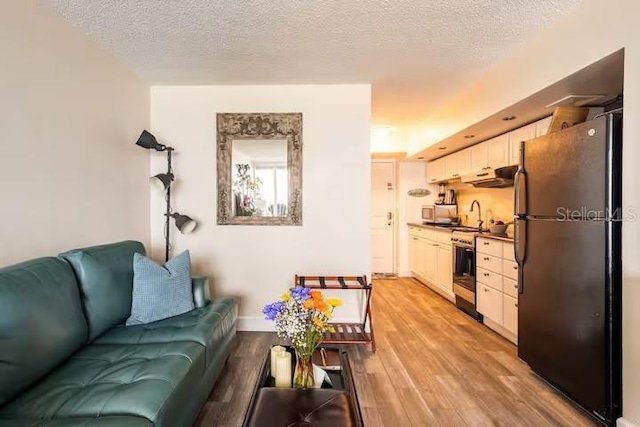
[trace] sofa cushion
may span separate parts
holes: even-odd
[[[70,263],[79,282],[83,304],[89,327],[89,339],[92,340],[114,326],[123,322],[129,317],[132,299],[133,273],[133,253],[145,254],[144,246],[140,242],[130,241],[125,241],[117,243],[74,250],[59,255]]]
[[[75,417],[97,417],[121,415],[130,415],[145,418],[157,425],[170,425],[170,418],[178,415],[180,405],[186,405],[190,397],[190,390],[196,387],[204,373],[204,349],[199,344],[187,342],[128,345],[91,345],[80,351],[58,369],[11,402],[0,413],[3,418],[47,419]]]
[[[117,326],[97,339],[94,343],[105,344],[132,344],[183,341],[190,341],[198,343],[206,348],[207,367],[220,343],[235,325],[237,314],[237,304],[233,298],[218,298],[206,306],[175,317],[143,325],[129,326]]]
[[[134,254],[133,267],[134,271],[131,314],[126,322],[126,326],[146,324],[182,314],[195,308],[192,289],[190,256],[188,249],[162,265],[140,254]]]
[[[69,357],[87,342],[87,326],[82,310],[78,288],[73,272],[68,264],[55,258],[41,258],[0,269],[0,406],[35,382]]]
[[[49,420],[19,419],[0,419],[0,427],[153,427],[153,423],[144,418],[129,416],[107,416],[109,417],[85,418],[68,418]]]

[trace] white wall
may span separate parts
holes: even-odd
[[[0,208],[0,266],[39,256],[52,255],[74,247],[130,239],[149,241],[148,154],[134,145],[138,135],[149,122],[148,89],[121,64],[60,17],[34,1],[8,0],[0,2],[0,144],[2,160],[0,175],[3,202]]]
[[[191,235],[173,235],[174,255],[185,249],[191,250],[195,271],[213,279],[212,293],[216,295],[232,295],[240,298],[240,329],[260,329],[271,325],[262,321],[261,309],[265,304],[278,298],[282,292],[293,285],[294,274],[370,274],[369,204],[370,200],[370,85],[290,85],[286,86],[233,86],[153,87],[151,91],[151,125],[153,133],[163,142],[176,148],[174,169],[177,179],[174,194],[174,209],[199,220],[199,228]],[[221,112],[303,112],[303,227],[254,226],[216,226],[216,115]],[[163,196],[152,195],[151,204],[152,245],[156,255],[161,259],[163,246],[162,225]],[[155,174],[165,168],[165,157],[159,154],[152,157],[152,169]],[[352,317],[358,314],[350,302],[336,312],[336,317]]]
[[[579,8],[553,26],[541,32],[510,59],[501,64],[431,116],[428,125],[437,137],[423,138],[418,145],[414,139],[409,151],[415,152],[515,103],[621,48],[625,49],[624,107],[623,202],[625,209],[638,209],[640,205],[640,170],[637,165],[640,154],[640,36],[638,21],[640,14],[640,0],[585,0]],[[623,411],[627,421],[640,426],[640,323],[640,227],[640,220],[624,222],[623,229]]]

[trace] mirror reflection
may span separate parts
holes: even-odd
[[[288,143],[286,139],[233,139],[232,144],[232,166],[231,170],[233,194],[233,216],[274,217],[286,217],[288,213],[288,193],[289,185],[288,180],[287,155]]]

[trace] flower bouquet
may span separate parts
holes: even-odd
[[[309,388],[314,386],[313,366],[311,362],[312,355],[327,331],[335,332],[333,328],[328,322],[332,315],[334,308],[341,305],[341,300],[333,298],[324,298],[322,292],[302,287],[294,287],[281,296],[281,300],[266,305],[263,310],[266,319],[275,321],[275,326],[278,336],[290,340],[294,348],[296,356],[296,364],[293,381],[296,388]]]

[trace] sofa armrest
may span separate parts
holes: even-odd
[[[192,277],[192,288],[195,307],[198,308],[204,307],[210,303],[210,294],[208,278],[206,277]]]

